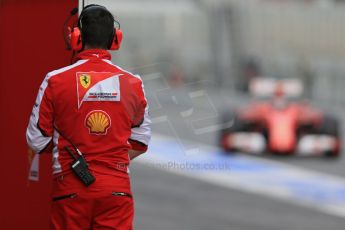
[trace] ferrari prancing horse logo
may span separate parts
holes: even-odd
[[[85,88],[85,89],[89,87],[91,83],[91,76],[88,74],[81,74],[79,78],[80,80],[81,85]]]

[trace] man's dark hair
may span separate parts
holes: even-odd
[[[83,44],[91,48],[97,48],[108,49],[111,45],[114,34],[114,19],[112,15],[105,7],[99,6],[90,6],[84,9],[85,13],[84,11],[81,15],[80,22],[79,28],[80,26],[82,36]]]

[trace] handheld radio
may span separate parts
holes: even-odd
[[[72,170],[81,181],[87,186],[91,185],[95,180],[95,178],[89,170],[88,167],[88,165],[84,157],[81,152],[77,149],[76,150],[78,156],[77,158],[70,149],[66,146],[64,148],[70,155],[75,161],[71,164],[71,168]]]
[[[92,184],[96,179],[88,169],[88,165],[83,155],[79,149],[78,149],[74,143],[55,127],[54,128],[59,134],[60,135],[72,145],[74,149],[78,156],[78,158],[66,145],[64,148],[74,160],[74,162],[72,162],[71,167],[72,170],[75,174],[81,181],[84,185],[88,186]]]

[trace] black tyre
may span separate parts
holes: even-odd
[[[339,121],[335,118],[330,116],[325,116],[322,122],[318,128],[318,134],[324,134],[329,135],[335,137],[338,143],[337,144],[336,148],[330,151],[326,151],[324,154],[325,157],[329,157],[333,158],[334,157],[338,157],[340,154],[340,125]]]

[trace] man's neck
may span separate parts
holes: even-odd
[[[84,50],[93,50],[95,49],[108,50],[102,47],[92,47],[88,45],[85,45]]]

